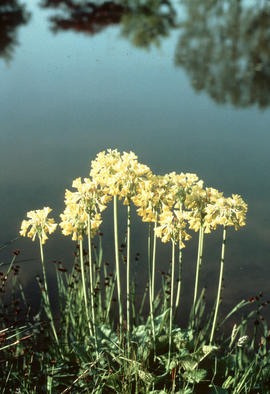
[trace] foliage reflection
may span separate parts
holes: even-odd
[[[183,67],[190,78],[193,87],[197,92],[206,91],[208,95],[218,103],[222,104],[229,103],[237,107],[246,107],[254,105],[264,108],[270,105],[270,5],[269,0],[256,0],[252,3],[245,0],[180,0],[179,4],[171,0],[125,0],[121,2],[107,1],[103,2],[82,0],[41,0],[40,7],[45,8],[54,8],[57,13],[50,17],[51,29],[55,32],[70,30],[91,35],[97,34],[107,27],[118,24],[122,36],[126,38],[136,47],[148,49],[153,45],[159,46],[164,38],[169,36],[173,29],[177,29],[179,33],[179,38],[175,51],[175,65]],[[25,10],[24,6],[18,4],[18,0],[2,0],[0,7],[0,56],[10,59],[16,44],[17,27],[28,22],[29,15]]]
[[[175,55],[175,64],[185,68],[191,80],[192,85],[196,91],[206,91],[217,103],[230,103],[238,107],[245,107],[256,104],[261,108],[267,107],[270,103],[270,2],[256,2],[256,6],[249,7],[245,1],[225,0],[221,1],[205,0],[183,0],[187,11],[187,17],[181,24],[180,30],[181,32]]]
[[[95,34],[103,30],[107,26],[120,23],[121,17],[126,10],[125,6],[110,1],[100,4],[93,2],[84,2],[79,3],[73,0],[44,0],[40,5],[44,8],[52,7],[61,10],[63,13],[50,18],[52,25],[52,30],[55,32],[66,30],[72,30],[89,34]]]
[[[140,0],[127,0],[121,4],[109,1],[100,4],[93,2],[82,2],[79,4],[72,0],[43,0],[41,6],[45,8],[52,7],[63,11],[63,14],[51,17],[52,30],[56,32],[63,30],[73,30],[77,32],[82,32],[90,34],[96,34],[108,26],[121,23],[121,34],[132,42],[133,45],[148,49],[152,44],[159,45],[162,37],[168,36],[171,28],[175,26],[176,13],[168,0],[153,0],[141,2]]]
[[[19,26],[27,23],[30,15],[26,11],[24,6],[19,4],[17,0],[2,0],[0,4],[0,57],[10,60],[12,56],[15,46],[18,44],[17,39],[17,30]]]

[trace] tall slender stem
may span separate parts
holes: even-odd
[[[43,276],[45,292],[47,301],[49,299],[48,294],[47,275],[46,277],[45,263],[44,260],[43,246],[41,238],[39,236],[40,247],[40,251],[42,267]]]
[[[92,257],[92,253],[91,234],[91,221],[90,214],[88,214],[88,231],[87,229],[88,235],[88,247],[89,267],[89,271],[90,291],[90,298],[91,308],[92,318],[95,325],[94,301],[93,298],[94,291],[93,290],[93,276]]]
[[[152,227],[152,223],[149,223],[148,228],[148,287],[149,295],[150,315],[152,331],[153,341],[154,357],[155,360],[156,356],[156,351],[155,334],[154,317],[153,312],[153,308],[152,289],[152,277],[151,258],[151,247]]]
[[[175,307],[176,313],[179,307],[181,290],[182,280],[182,257],[181,240],[181,230],[180,228],[179,239],[179,251],[178,268],[178,276],[177,293],[176,298]]]
[[[154,225],[153,243],[152,263],[152,281],[151,285],[152,297],[152,301],[154,301],[155,284],[155,280],[156,262],[156,241],[157,239],[155,230],[157,226],[157,220]]]
[[[101,269],[103,254],[102,243],[102,239],[100,235],[99,237],[99,248],[97,262],[98,260],[98,280],[100,283],[101,273]],[[100,290],[98,293],[99,300],[98,298],[98,312],[99,316],[102,316],[103,314],[102,295],[102,293]]]
[[[131,219],[130,206],[130,202],[127,207],[127,261],[126,280],[126,284],[127,302],[127,306],[126,304],[127,310],[127,340],[128,354],[129,356],[130,344],[130,237]]]
[[[226,240],[226,226],[224,226],[223,231],[223,235],[222,248],[221,255],[220,268],[219,281],[217,294],[215,311],[214,316],[211,333],[210,338],[210,346],[212,343],[213,339],[217,321],[217,318],[220,301],[221,290],[223,273],[224,265],[225,250]]]
[[[182,237],[182,232],[181,227],[180,225],[179,234],[179,249],[178,268],[178,279],[177,290],[175,306],[175,312],[177,312],[179,306],[181,289],[182,281],[182,251],[181,247]],[[183,205],[180,198],[180,202],[179,200],[180,207],[179,207],[181,214],[182,212],[182,207]]]
[[[118,235],[118,224],[117,203],[117,196],[114,196],[114,230],[115,250],[115,257],[116,267],[117,285],[118,297],[119,311],[119,315],[120,335],[120,343],[122,338],[123,318],[122,310],[121,295],[120,272],[119,260],[119,256]]]
[[[86,315],[89,331],[90,336],[94,335],[93,334],[89,313],[88,303],[87,296],[85,278],[84,266],[83,257],[83,241],[81,240],[79,241],[80,249],[80,259],[81,269],[82,279],[83,291],[85,307]]]
[[[59,345],[59,341],[57,333],[55,327],[51,309],[48,291],[47,279],[45,265],[44,259],[43,246],[42,242],[41,237],[39,237],[40,249],[41,260],[42,266],[43,275],[45,294],[45,309],[47,313],[47,315],[50,321],[51,326],[57,345]]]
[[[87,231],[88,235],[88,247],[89,267],[89,271],[90,291],[90,302],[92,319],[93,325],[93,329],[95,341],[96,350],[97,352],[97,341],[96,328],[95,313],[94,302],[93,293],[94,295],[93,286],[93,281],[92,262],[92,254],[91,235],[91,218],[89,212],[88,215]]]
[[[196,303],[198,290],[199,276],[200,267],[202,262],[203,247],[204,229],[203,225],[201,225],[200,228],[199,232],[198,249],[197,257],[196,272],[195,282],[194,291],[193,308],[193,312],[195,312],[195,305]]]
[[[169,329],[169,344],[168,363],[167,368],[169,368],[170,364],[171,355],[172,337],[172,331],[173,315],[173,311],[174,291],[174,286],[175,266],[175,243],[172,239],[172,261],[171,280],[171,285],[170,304],[170,310]]]

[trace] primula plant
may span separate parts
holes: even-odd
[[[49,207],[45,207],[40,210],[29,211],[27,214],[28,220],[23,220],[21,227],[20,235],[27,236],[33,240],[31,241],[35,241],[37,235],[39,239],[40,249],[40,253],[42,266],[44,286],[44,294],[45,310],[49,319],[51,323],[52,330],[56,341],[59,346],[58,336],[56,331],[49,299],[47,279],[44,257],[43,246],[48,238],[47,233],[52,234],[56,229],[57,225],[53,218],[48,218],[48,214],[53,210]],[[30,226],[30,230],[28,230]]]
[[[172,172],[164,175],[154,175],[147,165],[141,164],[135,154],[109,149],[100,153],[92,160],[88,178],[73,180],[72,190],[65,191],[65,206],[58,222],[64,236],[71,236],[75,244],[75,261],[70,274],[61,262],[55,262],[58,291],[58,302],[59,316],[53,315],[48,288],[43,248],[48,236],[56,230],[57,224],[48,215],[52,209],[48,207],[27,213],[27,219],[22,222],[20,235],[39,240],[43,277],[39,282],[43,297],[39,313],[31,317],[22,286],[16,278],[11,280],[13,287],[19,286],[20,296],[27,311],[24,323],[10,323],[3,308],[4,324],[0,327],[1,373],[1,386],[5,392],[19,392],[64,393],[69,392],[108,393],[246,393],[265,392],[270,383],[269,331],[261,313],[268,303],[262,300],[262,295],[240,302],[222,321],[220,316],[221,290],[224,267],[226,234],[230,226],[236,230],[245,225],[247,205],[239,195],[225,197],[223,193],[211,187],[204,187],[204,183],[196,174]],[[203,256],[204,234],[214,232],[220,225],[222,229],[220,271],[216,298],[211,306],[209,316],[205,313],[204,290],[199,294],[200,271],[207,262],[207,257]],[[147,247],[145,292],[141,299],[136,294],[136,284],[131,272],[132,267],[131,254],[137,246],[130,243],[135,210],[141,219],[141,226],[148,226]],[[181,313],[182,287],[182,272],[185,268],[184,249],[194,237],[198,239],[198,247],[193,299],[189,319],[184,327],[178,327],[176,318]],[[103,261],[102,231],[103,212],[113,200],[113,236],[114,241],[113,262]],[[158,241],[171,244],[170,264],[167,272],[162,272],[162,287],[158,290],[156,277],[160,271],[157,247]],[[247,313],[234,327],[228,338],[222,328],[243,307],[249,308]],[[126,211],[126,233],[119,236],[119,200]],[[6,273],[2,273],[2,286],[11,279],[11,273],[19,270],[14,268],[16,252]],[[256,323],[252,332],[248,324],[254,319]],[[250,310],[250,305],[255,302],[256,310]],[[137,252],[135,260],[142,260]]]

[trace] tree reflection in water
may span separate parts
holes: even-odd
[[[171,0],[123,0],[119,3],[112,1],[99,2],[95,0],[41,0],[41,6],[45,8],[55,8],[59,13],[51,18],[52,28],[55,32],[60,31],[71,30],[92,35],[98,33],[108,26],[119,24],[121,34],[128,39],[135,46],[148,49],[153,44],[158,46],[163,38],[168,36],[173,28],[179,29],[180,35],[175,54],[175,64],[185,68],[191,80],[192,86],[197,91],[206,91],[217,103],[230,103],[239,107],[244,107],[256,104],[262,109],[270,105],[270,0],[255,0],[251,3],[244,0],[180,0],[179,16],[176,12],[176,3]],[[1,0],[0,5],[0,56],[10,59],[17,42],[17,31],[19,26],[28,22],[29,16],[24,7],[16,0]]]
[[[18,44],[17,39],[17,30],[19,26],[27,23],[29,19],[30,14],[26,12],[24,5],[18,4],[18,0],[1,0],[0,5],[0,57],[10,60],[12,56],[15,46]]]
[[[249,8],[247,2],[240,0],[225,0],[221,1],[209,0],[181,0],[186,7],[187,17],[181,24],[181,33],[175,55],[175,64],[185,68],[191,80],[193,87],[198,91],[206,90],[213,99],[219,103],[230,103],[238,107],[244,107],[256,104],[262,109],[270,104],[270,6],[269,1],[254,1]]]
[[[52,26],[52,30],[56,32],[64,30],[73,30],[77,32],[81,32],[91,34],[95,34],[103,30],[107,26],[120,23],[122,15],[127,10],[125,6],[110,1],[100,4],[93,2],[87,2],[83,1],[79,3],[73,0],[45,0],[40,4],[44,8],[52,7],[63,10],[65,14],[51,17]]]
[[[63,30],[73,30],[90,34],[98,33],[106,27],[115,24],[121,24],[122,27],[121,34],[130,39],[133,44],[140,47],[149,48],[151,44],[160,45],[160,38],[169,35],[170,28],[175,25],[175,18],[176,14],[172,7],[170,2],[166,0],[152,0],[143,2],[139,0],[127,0],[120,3],[109,1],[99,4],[96,2],[84,2],[79,3],[74,0],[43,0],[41,6],[45,8],[51,7],[63,10],[64,14],[51,17],[52,26],[52,30],[56,32]]]
[[[161,38],[168,37],[171,29],[176,27],[176,17],[177,15],[170,1],[162,0],[152,0],[143,2],[139,0],[128,1],[130,12],[125,14],[122,19],[122,35],[130,39],[133,45],[144,48],[150,48],[151,44],[159,46],[161,42]]]

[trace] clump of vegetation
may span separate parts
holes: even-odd
[[[45,393],[184,393],[249,393],[266,392],[270,384],[269,361],[269,331],[260,311],[267,305],[260,295],[241,302],[220,322],[219,315],[227,229],[232,225],[236,230],[245,224],[247,205],[238,194],[225,198],[221,192],[204,186],[195,174],[172,173],[161,176],[154,175],[147,166],[139,163],[133,152],[120,154],[117,150],[109,150],[98,154],[91,164],[90,177],[85,179],[77,178],[72,185],[75,191],[66,190],[64,211],[59,224],[64,235],[71,235],[76,244],[74,265],[70,274],[60,261],[56,265],[59,315],[57,321],[53,315],[52,300],[48,290],[44,252],[44,245],[49,235],[56,230],[57,224],[49,217],[50,207],[28,212],[27,220],[23,220],[20,235],[39,240],[42,269],[42,277],[37,277],[42,296],[39,312],[33,317],[27,304],[23,289],[18,279],[18,266],[14,264],[19,251],[15,249],[13,258],[6,272],[1,272],[1,290],[4,294],[7,283],[11,282],[12,300],[9,304],[1,303],[0,352],[0,376],[2,392]],[[211,312],[206,317],[204,299],[204,290],[198,295],[200,269],[203,259],[204,234],[214,231],[219,225],[223,226],[223,237],[221,245],[220,271],[216,299]],[[148,244],[147,267],[148,279],[140,305],[136,301],[135,284],[130,274],[131,260],[132,202],[137,208],[137,213],[148,226]],[[175,317],[181,306],[183,251],[186,243],[191,237],[190,231],[198,232],[198,249],[193,300],[190,317],[184,329],[175,325]],[[101,223],[102,213],[112,199],[114,210],[114,269],[103,259]],[[156,292],[156,273],[158,269],[157,238],[171,243],[171,263],[167,272],[163,273],[162,288]],[[118,200],[122,200],[127,210],[126,234],[124,242],[119,246],[118,225]],[[227,337],[221,327],[241,308],[247,308],[247,312]],[[25,312],[24,323],[18,316],[23,304]],[[256,308],[250,310],[250,302],[256,303]],[[125,268],[125,279],[123,273],[122,261]]]

